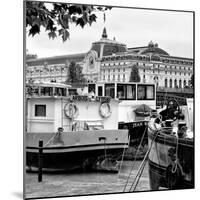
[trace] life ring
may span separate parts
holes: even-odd
[[[111,108],[109,104],[109,103],[104,102],[102,103],[101,104],[99,108],[99,112],[101,117],[106,118],[107,118],[111,115],[112,111],[111,113]]]
[[[173,172],[173,170],[174,166],[172,164],[168,165],[168,166],[166,170],[166,184],[169,189],[180,189],[181,187],[182,177],[183,177],[181,169],[179,165],[178,164],[175,172]]]
[[[76,118],[78,116],[79,112],[79,110],[76,104],[72,102],[68,102],[70,103],[65,104],[64,109],[64,113],[67,118],[72,119]]]

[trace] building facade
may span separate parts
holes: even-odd
[[[111,41],[107,36],[106,29],[104,28],[102,36],[100,40],[92,43],[91,49],[87,53],[68,55],[45,58],[28,59],[26,63],[26,80],[28,81],[31,79],[35,81],[53,81],[62,82],[66,81],[70,62],[74,61],[82,67],[82,71],[86,79],[90,82],[95,82],[99,81],[108,82],[112,81],[121,82],[129,82],[131,71],[133,66],[137,66],[139,71],[141,82],[150,83],[156,83],[158,87],[177,88],[184,88],[190,86],[190,80],[194,70],[194,64],[193,59],[189,58],[171,56],[163,49],[159,48],[158,44],[151,42],[146,46],[140,47],[128,48],[125,44],[117,42],[114,37]]]

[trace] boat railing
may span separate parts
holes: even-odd
[[[90,130],[103,130],[104,128],[103,120],[95,119],[97,120],[93,119],[74,119],[72,123],[68,124],[63,124],[63,128],[67,128],[65,129],[73,131]]]
[[[54,85],[49,83],[50,84],[27,84],[26,87],[26,96],[29,97],[44,97],[61,96],[68,96],[68,85],[58,84]]]

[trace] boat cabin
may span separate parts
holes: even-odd
[[[93,93],[98,96],[109,96],[114,99],[118,99],[120,100],[119,107],[119,122],[130,122],[134,121],[143,120],[144,117],[137,116],[136,110],[139,106],[143,105],[147,108],[148,107],[152,109],[156,109],[156,85],[154,84],[142,83],[131,82],[127,83],[121,82],[113,82],[105,83],[107,82],[102,82],[93,84],[95,83],[88,84],[88,93]]]
[[[99,130],[103,129],[112,130],[118,130],[118,106],[119,100],[108,97],[102,96],[94,96],[96,97],[85,95],[69,95],[69,91],[70,86],[68,85],[56,83],[39,83],[35,84],[27,85],[26,105],[27,107],[27,132],[42,132],[40,133],[49,132],[56,132],[60,126],[64,129],[64,132],[69,131],[94,130]]]

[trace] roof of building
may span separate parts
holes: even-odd
[[[148,45],[149,46],[136,47],[132,48],[128,48],[128,51],[131,52],[139,54],[147,55],[150,54],[165,55],[169,56],[169,53],[168,53],[164,50],[160,48],[159,48],[157,43],[153,43],[151,40]]]
[[[95,50],[97,53],[99,58],[100,55],[101,49],[102,48],[103,48],[102,53],[103,51],[103,55],[102,56],[112,55],[113,53],[126,52],[127,50],[127,48],[125,44],[121,43],[116,41],[115,37],[112,39],[114,40],[108,39],[107,31],[106,33],[106,28],[104,27],[102,35],[102,38],[99,40],[92,43],[92,45],[91,50]],[[100,45],[103,44],[103,46]]]
[[[162,55],[162,57],[171,58],[171,59],[175,59],[188,60],[193,61],[193,58],[188,58],[176,56],[170,56]]]
[[[56,64],[62,64],[67,63],[73,61],[74,61],[78,62],[83,60],[86,54],[87,53],[81,53],[77,54],[65,55],[49,57],[39,58],[27,60],[27,62],[26,62],[28,66],[35,66],[49,64],[51,65]]]
[[[145,56],[149,56],[151,59],[160,60],[160,58],[178,59],[192,61],[194,59],[181,57],[171,56],[164,50],[158,47],[158,44],[151,41],[149,43],[147,46],[135,47],[131,48],[127,48],[125,44],[119,42],[118,43],[114,37],[113,40],[109,39],[108,38],[107,32],[105,27],[104,27],[101,39],[98,41],[92,43],[92,44],[91,50],[93,50],[97,52],[99,58],[101,51],[103,57],[115,55],[126,55]],[[37,58],[26,60],[27,66],[33,66],[50,65],[63,64],[67,64],[72,61],[79,62],[83,61],[86,55],[87,55],[87,51],[86,53],[82,53],[67,55],[56,56],[43,58]]]

